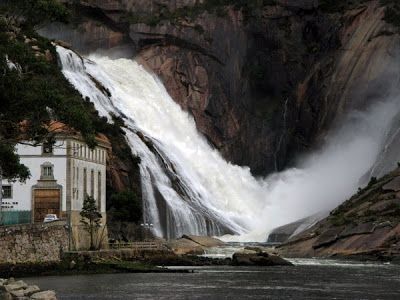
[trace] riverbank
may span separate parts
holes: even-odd
[[[0,265],[0,277],[17,277],[42,276],[57,276],[72,275],[95,274],[135,273],[177,273],[175,272],[187,273],[191,270],[171,270],[164,267],[159,267],[149,263],[138,261],[117,261],[108,260],[110,261],[94,262],[88,262],[84,264],[77,265],[68,265],[64,262],[56,263],[57,262],[49,263],[35,263],[13,264],[4,264]]]
[[[0,264],[0,276],[5,277],[17,277],[38,276],[90,274],[131,273],[187,273],[191,272],[191,268],[179,269],[172,269],[167,267],[174,266],[196,267],[206,266],[292,266],[290,262],[261,248],[252,247],[239,249],[225,257],[215,258],[202,255],[187,254],[179,255],[171,251],[140,251],[128,249],[90,251],[66,252],[61,255],[62,259],[58,262],[31,262],[15,264]]]
[[[70,276],[56,276],[23,278],[30,284],[35,284],[45,288],[55,289],[59,297],[64,300],[89,299],[204,299],[272,299],[282,300],[335,299],[339,300],[356,299],[374,300],[379,299],[389,300],[396,299],[400,292],[399,266],[380,264],[349,263],[336,261],[316,260],[293,261],[296,266],[266,267],[218,266],[190,267],[195,272],[190,274],[174,273],[137,273],[105,274]]]

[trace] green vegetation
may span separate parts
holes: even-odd
[[[368,187],[370,187],[377,183],[378,181],[376,177],[371,177],[371,178],[367,186]]]
[[[342,215],[335,215],[331,220],[332,225],[337,226],[349,225],[350,224],[354,222],[354,220],[353,218]]]
[[[0,11],[9,25],[17,25],[22,27],[35,28],[40,27],[40,26],[49,22],[60,21],[66,21],[69,15],[68,11],[65,6],[58,1],[52,0],[2,0],[0,6]]]
[[[81,218],[80,222],[84,225],[85,230],[89,233],[90,239],[90,250],[95,250],[98,248],[95,244],[95,237],[97,234],[99,227],[100,229],[100,224],[102,216],[99,212],[97,208],[95,199],[91,196],[87,195],[84,200],[82,209],[80,213]]]
[[[320,5],[319,7],[322,11],[330,13],[341,12],[345,11],[345,10],[354,8],[360,5],[365,2],[368,2],[368,0],[320,0]],[[384,20],[388,23],[400,28],[400,2],[397,0],[380,0],[380,4],[386,7],[385,12]]]
[[[53,133],[49,132],[48,125],[52,120],[60,121],[80,131],[91,148],[95,145],[95,132],[90,114],[86,111],[81,96],[71,87],[62,74],[57,64],[55,47],[47,40],[37,35],[33,30],[37,26],[53,20],[64,20],[66,13],[57,1],[44,0],[28,1],[2,1],[0,16],[0,96],[2,103],[0,110],[0,165],[3,170],[3,176],[12,179],[24,180],[29,177],[29,170],[19,162],[19,158],[15,153],[15,145],[21,141],[39,144],[52,137]]]
[[[400,28],[400,3],[396,0],[381,0],[381,4],[386,6],[385,14],[384,19],[386,22]]]
[[[246,16],[250,14],[254,11],[268,5],[273,5],[277,2],[273,0],[206,0],[202,3],[198,3],[192,6],[186,6],[170,12],[165,6],[158,12],[154,14],[146,14],[130,13],[126,16],[126,20],[130,23],[135,24],[140,23],[144,23],[150,26],[155,26],[164,21],[169,21],[173,23],[179,22],[179,20],[187,18],[193,21],[196,17],[205,12],[215,14],[220,17],[226,16],[226,7],[232,7],[237,10],[243,10]],[[204,32],[198,27],[193,28],[200,33]]]
[[[22,264],[0,264],[0,277],[8,278],[14,276],[19,277],[59,275],[71,275],[94,274],[130,273],[149,273],[153,272],[158,273],[170,273],[175,272],[186,273],[190,271],[180,271],[170,270],[166,268],[158,267],[150,263],[143,261],[130,261],[118,260],[117,258],[114,260],[100,260],[96,261],[88,260],[74,260],[75,264],[72,266],[70,261],[66,259],[60,262],[33,262]]]
[[[111,209],[109,211],[109,215],[112,217],[113,221],[133,222],[136,223],[140,222],[142,218],[142,203],[138,196],[132,191],[125,191],[113,194],[110,198],[111,205]]]
[[[350,9],[354,8],[363,3],[369,1],[367,0],[320,0],[319,3],[319,7],[322,11],[330,13],[342,12],[348,9]]]

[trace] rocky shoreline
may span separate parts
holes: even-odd
[[[67,252],[63,253],[59,262],[30,262],[15,264],[0,264],[0,277],[18,277],[60,275],[93,274],[118,273],[188,273],[193,271],[189,269],[168,268],[174,266],[196,267],[201,266],[292,266],[290,262],[282,258],[268,248],[258,247],[246,247],[237,251],[231,257],[221,258],[214,258],[203,255],[212,248],[224,247],[227,245],[220,240],[210,237],[188,236],[183,236],[182,238],[166,243],[162,250],[112,249],[96,251],[89,251]]]
[[[353,196],[334,210],[326,217],[307,230],[291,238],[277,249],[283,257],[322,257],[389,262],[400,263],[400,167],[395,170],[380,179],[372,178],[367,186],[359,191]]]
[[[0,278],[0,300],[57,300],[56,293],[51,290],[42,291],[37,285],[29,285],[21,280],[16,280],[12,277],[8,279],[4,279]]]

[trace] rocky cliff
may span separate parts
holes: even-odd
[[[119,46],[127,43],[133,47],[131,54],[160,76],[170,94],[182,107],[193,115],[198,128],[217,149],[229,160],[237,164],[250,166],[254,174],[264,174],[285,167],[295,155],[308,149],[319,141],[329,127],[351,108],[362,108],[387,95],[392,83],[388,78],[398,77],[398,70],[393,63],[398,51],[399,39],[395,29],[383,21],[385,8],[377,1],[355,1],[354,5],[347,5],[339,11],[329,9],[328,1],[305,0],[301,1],[280,0],[276,1],[217,1],[177,0],[173,1],[155,0],[148,1],[136,0],[70,1],[75,13],[74,24],[66,27],[56,23],[42,31],[45,35],[66,40],[82,51]]]
[[[289,257],[351,257],[400,261],[400,168],[399,168],[378,180],[374,176],[366,188],[359,190],[357,194],[330,213],[330,215],[304,232],[295,236],[279,248],[282,255]]]

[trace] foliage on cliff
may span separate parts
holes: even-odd
[[[49,22],[60,21],[66,21],[69,14],[65,6],[59,2],[54,0],[2,0],[0,3],[0,11],[4,17],[8,24],[17,24],[20,26],[33,28]]]
[[[141,221],[142,215],[142,205],[141,201],[136,194],[132,191],[122,191],[124,192],[114,193],[110,198],[111,209],[110,207],[108,216],[114,221],[132,222],[137,223]]]
[[[38,144],[49,138],[51,134],[46,128],[51,120],[58,120],[70,125],[81,132],[90,146],[95,145],[94,130],[90,115],[85,110],[81,97],[69,84],[61,73],[58,65],[54,46],[47,40],[38,36],[32,29],[37,25],[44,22],[62,18],[65,14],[59,11],[59,6],[53,1],[37,1],[6,1],[1,3],[0,26],[0,97],[2,101],[0,109],[0,146],[2,154],[0,158],[0,164],[3,170],[3,176],[12,179],[19,179],[23,180],[29,177],[29,170],[19,163],[19,159],[14,152],[15,145],[23,140]]]
[[[385,14],[384,19],[386,22],[400,28],[400,3],[396,0],[381,0],[381,4],[386,6]]]
[[[132,12],[128,13],[126,17],[127,21],[134,24],[139,23],[144,23],[150,26],[155,26],[164,21],[169,21],[173,23],[176,23],[185,18],[194,19],[201,14],[205,12],[221,17],[225,16],[227,7],[232,7],[237,10],[242,9],[245,13],[247,15],[256,10],[268,5],[273,5],[277,3],[273,0],[204,0],[206,1],[197,3],[192,6],[186,6],[170,11],[165,5],[159,12],[155,13],[154,12],[150,13],[140,14]],[[194,27],[199,33],[203,32],[202,27]]]
[[[27,38],[22,31],[15,30],[11,32],[3,22],[0,32],[0,96],[2,103],[0,110],[0,140],[2,147],[8,154],[1,159],[4,175],[9,178],[18,178],[25,179],[28,174],[24,168],[17,163],[17,159],[13,153],[13,147],[22,140],[40,143],[51,136],[45,126],[52,120],[58,120],[70,125],[82,132],[88,143],[92,146],[94,145],[94,131],[90,116],[84,108],[81,98],[78,93],[73,90],[62,75],[56,63],[55,49],[48,41],[32,34],[29,36],[37,41],[30,43],[26,43]],[[2,160],[6,157],[13,157],[15,164],[10,164],[8,159]],[[41,50],[35,52],[33,48]]]

